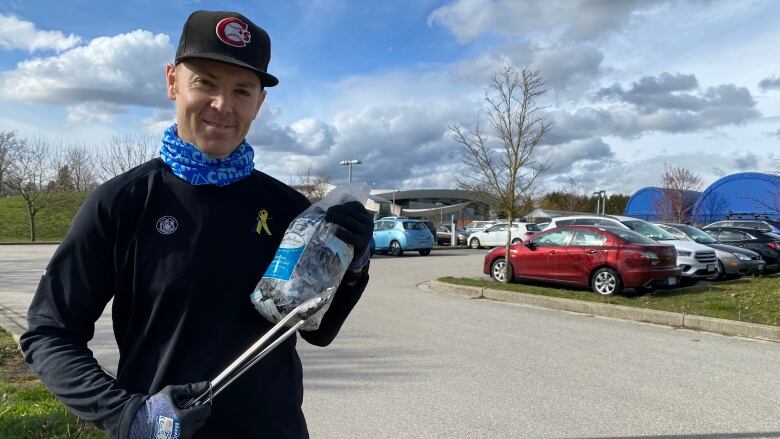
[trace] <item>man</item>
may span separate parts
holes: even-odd
[[[298,438],[309,436],[301,408],[303,393],[301,365],[293,335],[208,404],[182,410],[182,402],[207,389],[210,380],[272,326],[253,309],[249,296],[272,259],[288,224],[310,204],[302,195],[286,185],[254,169],[253,150],[244,139],[265,98],[267,88],[279,82],[267,72],[271,44],[266,32],[238,13],[197,11],[185,23],[174,64],[166,67],[168,97],[175,101],[177,124],[165,131],[160,156],[103,184],[89,196],[45,271],[28,313],[29,330],[20,339],[25,358],[47,387],[78,416],[94,423],[116,438],[174,437],[241,437]],[[337,236],[355,248],[355,256],[318,330],[299,334],[309,342],[322,347],[331,343],[368,282],[367,245],[371,238],[372,220],[359,202],[330,207],[325,218],[339,226]],[[111,298],[113,325],[120,354],[116,378],[102,371],[86,345],[94,333],[94,324]]]

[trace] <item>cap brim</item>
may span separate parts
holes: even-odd
[[[213,60],[225,63],[249,70],[257,74],[261,81],[262,87],[272,87],[278,85],[279,81],[276,77],[232,57],[222,54],[206,52],[206,53],[187,54],[176,59],[175,64],[187,59],[198,58]]]

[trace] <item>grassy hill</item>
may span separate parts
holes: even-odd
[[[87,194],[83,193],[62,193],[57,196],[58,201],[40,211],[36,216],[36,241],[60,241],[66,233],[75,214],[85,199]],[[30,242],[30,227],[26,204],[23,198],[18,196],[0,198],[0,243],[19,242]]]

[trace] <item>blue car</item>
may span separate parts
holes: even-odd
[[[434,237],[423,221],[411,219],[403,217],[384,217],[374,222],[373,237],[370,246],[372,252],[383,253],[388,253],[396,256],[400,256],[407,250],[416,250],[423,256],[430,254],[434,241]]]

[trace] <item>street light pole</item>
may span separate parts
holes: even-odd
[[[606,193],[605,189],[600,191],[602,199],[601,208],[601,214],[603,215],[605,214],[606,200]]]
[[[596,215],[604,215],[607,210],[607,191],[601,190],[592,193],[596,196]],[[602,203],[602,197],[605,200]]]
[[[346,160],[340,161],[340,165],[344,165],[348,166],[348,183],[351,183],[352,175],[352,165],[355,164],[359,164],[363,163],[359,160],[352,159],[354,160]]]
[[[599,191],[593,192],[592,194],[597,196],[597,206],[596,213],[601,215],[605,214],[606,195],[606,191],[605,190],[601,190]],[[603,203],[602,201],[603,198]]]

